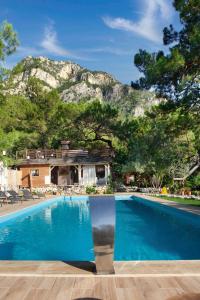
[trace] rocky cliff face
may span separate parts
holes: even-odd
[[[130,86],[122,84],[116,80],[113,76],[105,72],[91,71],[88,70],[75,63],[68,61],[57,61],[51,60],[45,57],[40,57],[34,58],[29,56],[16,65],[13,69],[10,76],[4,85],[4,93],[16,95],[21,94],[25,94],[27,83],[29,78],[34,77],[40,80],[45,90],[49,91],[53,89],[57,89],[63,101],[70,102],[75,101],[77,102],[82,99],[86,99],[97,98],[103,101],[109,101],[114,102],[118,105],[131,96],[135,92]],[[139,102],[136,108],[134,108],[135,114],[140,115],[144,113],[144,102],[140,108]],[[144,100],[148,97],[148,106],[152,106],[156,101],[152,93],[150,98],[144,94]]]

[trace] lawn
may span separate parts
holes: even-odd
[[[183,198],[175,197],[163,196],[158,197],[160,198],[176,202],[183,204],[187,204],[195,206],[199,206],[200,208],[200,200],[198,200],[190,198]]]

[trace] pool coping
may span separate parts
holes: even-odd
[[[19,277],[21,276],[26,277],[105,277],[105,275],[97,275],[95,271],[95,266],[94,262],[74,262],[52,261],[1,261],[0,268],[0,277],[8,276]],[[175,277],[192,276],[200,276],[200,260],[186,260],[166,261],[115,261],[114,264],[115,274],[110,275],[106,275],[106,277],[111,277],[115,276],[120,277],[170,277],[177,276]]]

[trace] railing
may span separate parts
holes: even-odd
[[[80,150],[63,150],[45,149],[31,149],[27,150],[19,151],[16,153],[16,159],[39,159],[56,159],[68,157],[85,156],[83,157],[88,156],[88,151]]]
[[[17,151],[16,154],[16,158],[17,160],[21,159],[25,160],[42,159],[58,159],[70,157],[88,157],[88,156],[106,158],[111,157],[112,155],[111,151],[108,149],[104,149],[100,150],[96,149],[89,152],[89,154],[87,150],[77,149],[79,150],[63,149],[26,149],[28,150]]]

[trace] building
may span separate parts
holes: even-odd
[[[21,185],[21,173],[19,170],[13,169],[8,168],[3,161],[0,161],[0,189],[1,191],[14,190],[18,190],[18,189]]]
[[[17,153],[18,169],[20,170],[22,175],[21,182],[22,187],[27,188],[45,187],[54,184],[60,186],[60,187],[76,185],[84,186],[99,185],[107,185],[110,172],[110,168],[111,156],[108,150],[100,152],[96,151],[89,152],[85,150],[70,150],[70,141],[61,141],[61,149],[58,150],[50,149],[24,150]]]

